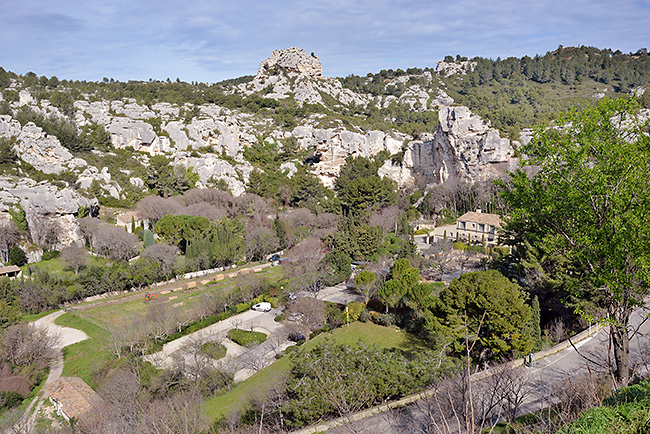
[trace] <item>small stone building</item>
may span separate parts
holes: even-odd
[[[434,230],[433,239],[433,243],[446,239],[453,241],[458,240],[472,245],[481,244],[489,246],[494,246],[498,244],[498,237],[503,223],[500,217],[495,214],[483,213],[480,209],[473,212],[468,212],[459,217],[455,225],[450,225],[438,227]]]
[[[16,277],[20,277],[22,273],[22,271],[18,266],[14,265],[4,267],[0,267],[0,277],[8,277],[12,279]]]
[[[56,408],[57,415],[62,416],[67,420],[74,418],[81,420],[94,417],[95,413],[104,409],[106,405],[103,399],[79,377],[62,377],[46,387],[45,392]]]
[[[147,219],[142,218],[137,211],[127,211],[116,216],[116,226],[125,227],[130,234],[132,231],[132,226],[133,224],[136,228],[139,227],[147,228],[149,223]]]

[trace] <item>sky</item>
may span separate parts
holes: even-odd
[[[179,79],[183,81],[212,83],[231,78],[255,74],[261,62],[270,56],[273,50],[295,46],[319,56],[325,76],[342,77],[352,74],[363,75],[389,68],[432,67],[447,55],[478,56],[490,58],[544,54],[559,47],[583,45],[632,52],[650,45],[650,0],[408,0],[305,0],[301,1],[247,0],[0,0],[0,67],[19,74],[30,72],[60,79],[99,81],[106,77],[121,81]]]

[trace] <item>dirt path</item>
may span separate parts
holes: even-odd
[[[82,331],[77,329],[56,325],[55,320],[65,312],[61,310],[42,317],[31,324],[38,328],[45,329],[50,336],[55,336],[58,338],[54,348],[55,352],[55,356],[50,364],[50,371],[41,391],[32,401],[26,409],[20,421],[27,421],[27,432],[31,432],[35,424],[36,415],[44,399],[44,395],[43,390],[49,385],[53,383],[61,377],[64,363],[63,353],[62,349],[67,346],[87,339],[89,337]],[[36,408],[32,414],[32,409],[36,404]]]

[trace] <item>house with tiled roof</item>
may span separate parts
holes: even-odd
[[[140,227],[147,228],[149,224],[149,220],[141,217],[138,211],[129,211],[116,215],[116,226],[124,227],[130,234],[134,228]]]
[[[22,271],[18,266],[14,265],[9,265],[11,266],[0,267],[0,277],[8,277],[12,279],[16,277],[20,277],[22,273]]]
[[[45,388],[45,392],[55,407],[58,415],[63,417],[67,420],[74,418],[79,420],[91,417],[98,411],[105,407],[105,403],[103,399],[79,377],[61,377]]]
[[[436,227],[433,237],[435,242],[445,239],[453,241],[457,240],[469,244],[480,244],[488,246],[495,246],[498,242],[498,236],[503,224],[500,216],[495,214],[484,213],[480,209],[463,214],[458,218],[455,225],[451,225]]]

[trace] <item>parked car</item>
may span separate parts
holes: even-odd
[[[278,254],[273,254],[268,260],[269,262],[273,262],[281,260],[280,259],[280,255]]]
[[[262,312],[269,312],[272,308],[271,304],[268,302],[262,302],[252,306],[252,310]]]

